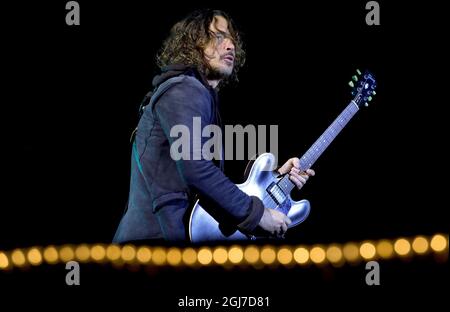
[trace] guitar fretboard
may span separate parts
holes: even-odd
[[[315,142],[300,159],[300,167],[302,171],[306,171],[308,169],[312,167],[312,166],[341,131],[347,124],[356,113],[359,109],[358,105],[355,102],[351,101],[348,105],[342,112],[325,131]],[[294,187],[294,183],[290,180],[288,175],[285,175],[278,183],[279,187],[282,189],[285,194],[289,194]]]

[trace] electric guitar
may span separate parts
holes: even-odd
[[[264,207],[273,208],[286,214],[292,221],[289,228],[299,225],[308,217],[310,210],[310,204],[308,200],[293,201],[290,196],[290,192],[295,186],[290,180],[287,174],[281,177],[274,171],[275,165],[275,156],[270,153],[264,153],[255,160],[249,172],[247,180],[243,183],[236,186],[247,194],[256,196],[262,200]],[[366,71],[363,75],[358,69],[349,84],[352,88],[353,99],[342,112],[315,142],[300,159],[300,167],[303,172],[311,167],[362,106],[367,106],[375,94],[376,82],[374,76]],[[227,228],[213,218],[207,209],[203,209],[201,201],[197,200],[191,212],[189,223],[189,234],[191,242],[195,243],[209,241],[218,241],[252,239],[256,239],[256,235],[247,235],[241,232],[236,228]]]

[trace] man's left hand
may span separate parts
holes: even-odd
[[[311,169],[306,170],[306,172],[301,171],[299,158],[294,157],[288,160],[283,166],[278,169],[279,174],[284,174],[289,173],[289,177],[291,181],[295,184],[298,189],[301,189],[306,182],[309,178],[310,176],[314,176],[315,175],[315,171]]]

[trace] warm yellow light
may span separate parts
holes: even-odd
[[[354,243],[348,243],[344,245],[343,250],[343,254],[345,259],[349,262],[357,262],[355,261],[359,260],[359,250],[358,246]]]
[[[143,246],[139,248],[136,253],[136,257],[139,262],[143,264],[147,263],[150,261],[152,254],[150,248]]]
[[[185,248],[182,254],[182,258],[183,262],[187,265],[191,265],[195,264],[197,260],[197,256],[196,251],[192,248]]]
[[[213,260],[218,264],[224,264],[228,259],[228,254],[227,250],[223,247],[217,247],[213,252]]]
[[[153,263],[157,265],[163,265],[166,261],[166,253],[165,249],[161,248],[162,247],[158,247],[153,250],[152,257]]]
[[[362,257],[367,260],[370,259],[374,258],[376,254],[376,250],[375,245],[369,242],[365,242],[360,246],[359,251]]]
[[[235,264],[240,263],[242,260],[244,255],[243,252],[242,248],[239,246],[234,246],[230,248],[228,252],[228,257],[229,261]]]
[[[285,248],[280,248],[277,254],[277,258],[280,264],[287,265],[291,263],[293,258],[292,252],[289,248],[283,247]]]
[[[38,265],[42,263],[42,255],[39,249],[35,247],[34,247],[30,249],[27,254],[27,258],[31,265]]]
[[[317,246],[313,248],[312,248],[310,252],[310,257],[312,262],[319,264],[323,262],[325,259],[326,255],[325,250],[321,247]]]
[[[308,262],[309,258],[309,253],[307,249],[302,247],[297,247],[299,248],[296,248],[293,255],[296,262],[300,264],[303,264]]]
[[[406,256],[412,253],[419,254],[424,254],[430,251],[441,252],[448,249],[448,235],[437,234],[430,238],[422,236],[417,236],[413,239],[400,238],[394,241],[382,240],[375,243],[366,241],[359,245],[355,243],[348,243],[343,246],[334,243],[328,247],[316,246],[310,250],[303,246],[294,249],[288,246],[277,248],[270,246],[260,247],[252,245],[244,248],[240,246],[222,247],[217,247],[213,249],[206,247],[201,248],[197,251],[192,248],[181,249],[177,248],[166,249],[159,247],[152,249],[145,247],[136,248],[130,245],[122,247],[115,245],[106,246],[98,244],[91,247],[85,244],[75,247],[71,245],[65,245],[58,249],[53,246],[42,249],[35,247],[23,250],[17,249],[7,254],[0,251],[0,269],[5,269],[12,265],[17,266],[23,266],[28,263],[32,265],[39,265],[44,261],[50,264],[75,260],[85,262],[91,259],[95,261],[102,261],[105,257],[112,261],[122,260],[128,262],[137,260],[141,263],[148,263],[152,260],[156,265],[163,265],[166,261],[169,265],[178,266],[182,261],[187,265],[192,265],[198,262],[203,265],[209,265],[213,262],[221,265],[228,262],[238,264],[244,262],[250,264],[272,264],[276,261],[283,265],[288,265],[294,262],[301,264],[311,261],[317,264],[327,261],[334,264],[343,263],[343,261],[354,262],[362,258],[367,260],[377,258],[389,259],[395,254],[402,256]]]
[[[382,258],[387,259],[391,258],[393,254],[393,246],[391,242],[387,240],[383,240],[379,241],[376,248],[377,250],[378,255]]]
[[[131,245],[126,245],[122,247],[121,252],[121,257],[124,262],[133,262],[135,259],[136,255],[136,251],[135,246]]]
[[[82,262],[85,262],[89,260],[90,256],[90,249],[86,244],[82,244],[75,249],[75,255],[78,260]]]
[[[8,258],[5,253],[1,252],[0,253],[0,269],[4,269],[8,267],[9,266],[9,262]]]
[[[52,264],[56,263],[58,260],[58,252],[54,246],[50,246],[46,248],[45,247],[43,254],[44,258],[47,263]]]
[[[59,258],[60,258],[62,262],[66,262],[70,261],[74,259],[74,251],[72,247],[70,246],[63,246],[59,251]]]
[[[265,264],[271,264],[275,261],[276,257],[276,254],[273,248],[271,247],[264,247],[261,251],[260,255],[261,261]]]
[[[107,259],[113,262],[114,262],[120,259],[121,255],[121,250],[119,246],[117,245],[109,245],[106,250],[106,255]]]
[[[105,259],[106,253],[105,247],[101,245],[95,245],[91,247],[91,252],[90,250],[91,256],[91,258],[95,261],[99,261],[99,262]]]
[[[244,258],[249,264],[253,264],[257,263],[260,257],[259,249],[255,246],[247,246],[244,252]]]
[[[20,267],[24,265],[26,261],[23,251],[19,249],[17,249],[13,251],[11,255],[11,259],[13,264]]]
[[[337,245],[331,245],[327,248],[326,255],[326,256],[329,262],[334,263],[338,263],[343,260],[343,254],[341,248]]]
[[[172,247],[174,248],[170,248],[167,252],[167,263],[173,266],[176,266],[180,264],[181,260],[181,252],[178,248]]]
[[[442,235],[438,234],[436,235],[434,235],[432,239],[430,244],[432,249],[437,252],[439,252],[443,251],[447,248],[448,244],[448,236],[447,238]]]
[[[207,265],[211,263],[212,261],[212,253],[210,249],[211,248],[204,247],[199,250],[197,255],[198,261],[199,263],[203,265]]]
[[[396,253],[402,256],[403,256],[407,255],[410,251],[411,250],[411,246],[408,240],[404,239],[405,238],[401,238],[397,240],[396,240],[394,244],[394,249]]]
[[[428,242],[426,238],[422,236],[418,236],[413,240],[412,247],[415,253],[416,252],[418,254],[423,254],[427,252],[429,247],[429,246]]]

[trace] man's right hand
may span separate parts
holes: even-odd
[[[265,208],[263,215],[259,223],[260,227],[274,235],[276,234],[281,236],[287,231],[288,227],[291,223],[291,220],[283,213],[273,209]]]

